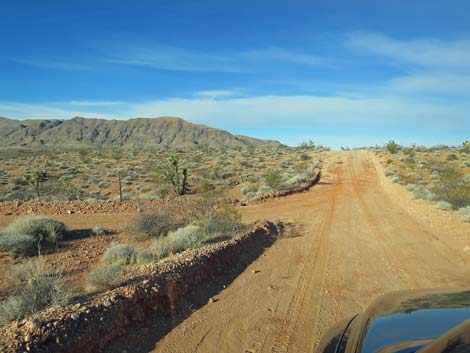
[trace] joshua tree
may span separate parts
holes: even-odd
[[[44,173],[37,170],[36,171],[26,172],[21,175],[23,180],[28,184],[33,187],[34,187],[36,194],[37,200],[39,203],[40,197],[40,184],[44,179]]]
[[[172,186],[176,195],[184,195],[189,192],[188,177],[188,172],[187,168],[183,168],[180,172],[180,165],[178,156],[175,154],[170,154],[167,158],[166,164],[156,170],[159,175],[160,175],[164,182]]]
[[[469,140],[462,142],[462,151],[466,153],[470,153],[470,142]]]

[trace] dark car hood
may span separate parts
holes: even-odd
[[[413,353],[462,323],[470,318],[470,291],[420,291],[402,291],[389,294],[378,299],[363,313],[356,317],[346,351],[357,353]]]

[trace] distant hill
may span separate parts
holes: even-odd
[[[158,145],[169,149],[180,148],[184,149],[199,146],[216,148],[225,147],[230,148],[269,145],[281,145],[275,141],[257,139],[239,135],[233,135],[226,131],[188,122],[180,118],[169,117],[149,118],[139,118],[127,120],[117,120],[93,119],[78,117],[68,120],[15,120],[0,117],[0,147],[34,147],[43,146],[66,147],[88,147],[92,146],[115,147],[146,147]]]

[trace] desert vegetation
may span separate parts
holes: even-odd
[[[249,199],[266,192],[294,187],[310,177],[314,168],[320,165],[322,147],[317,147],[311,142],[295,148],[282,145],[238,148],[207,148],[203,147],[170,152],[161,148],[103,148],[70,150],[38,149],[0,149],[0,201],[71,201],[80,200],[95,201],[118,200],[150,200],[163,199],[174,195],[199,194],[210,192],[222,192],[237,198]]]
[[[83,257],[84,254],[73,251],[70,255],[65,255],[68,246],[61,246],[61,242],[68,240],[74,232],[68,230],[62,222],[41,216],[29,216],[19,217],[0,232],[0,252],[7,253],[16,260],[14,266],[9,269],[17,280],[8,284],[14,285],[0,303],[0,324],[3,325],[15,320],[34,314],[45,308],[77,299],[81,294],[102,292],[120,285],[125,278],[129,279],[140,266],[160,261],[189,249],[228,239],[245,231],[248,227],[242,223],[238,210],[218,197],[208,195],[204,197],[194,197],[182,207],[178,201],[169,201],[157,208],[138,213],[130,218],[128,226],[117,236],[109,235],[104,229],[97,227],[91,228],[85,237],[110,238],[101,252],[94,253],[94,258],[88,267],[79,266],[76,270],[82,272],[81,280],[70,281],[69,275],[74,271],[62,271],[56,262],[67,262],[69,256]]]
[[[438,209],[457,212],[463,222],[470,222],[470,141],[465,141],[459,146],[450,147],[442,145],[428,148],[414,145],[409,146],[401,146],[391,140],[383,149],[376,149],[387,169],[385,173],[393,182],[401,185],[414,194],[415,199],[420,199],[435,203]]]
[[[143,200],[160,200],[158,204],[141,209],[129,218],[128,226],[116,232],[96,226],[76,233],[68,230],[63,222],[43,216],[19,216],[0,232],[0,252],[4,256],[2,261],[10,266],[6,271],[14,273],[28,267],[28,275],[14,276],[2,274],[7,280],[0,288],[0,320],[2,324],[31,315],[47,307],[77,299],[83,294],[91,295],[117,287],[142,266],[160,261],[190,249],[227,239],[246,231],[247,227],[242,222],[234,200],[247,200],[275,191],[291,189],[310,181],[321,164],[323,150],[311,141],[295,148],[281,145],[251,146],[244,148],[198,148],[170,151],[157,148],[104,148],[69,150],[40,149],[36,150],[6,149],[0,150],[0,202],[25,202],[86,201],[96,203],[112,201]],[[32,298],[38,302],[31,303]]]

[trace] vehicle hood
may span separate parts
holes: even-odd
[[[351,353],[414,353],[427,346],[459,325],[470,319],[470,290],[457,290],[444,292],[435,290],[429,291],[402,291],[389,294],[378,299],[364,312],[357,317],[353,326],[346,352]]]

